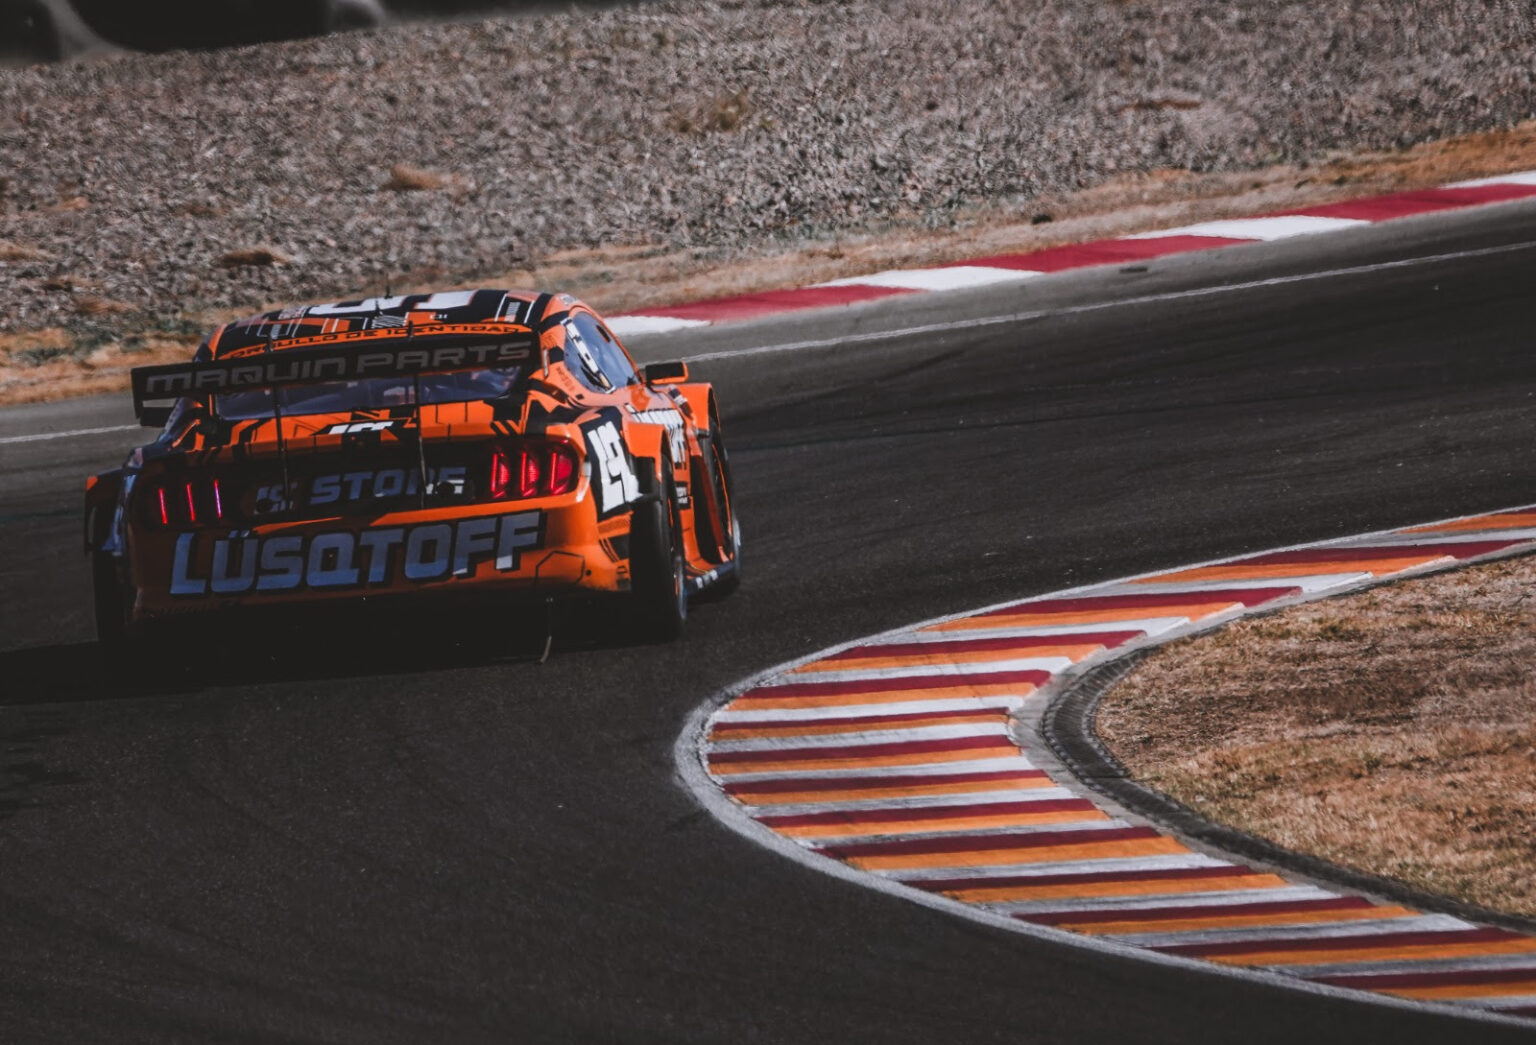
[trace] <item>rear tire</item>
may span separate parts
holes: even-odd
[[[169,660],[157,638],[158,632],[131,625],[128,617],[133,594],[119,579],[115,559],[106,552],[92,552],[95,624],[97,632],[100,669],[108,682],[126,692],[140,692],[146,684],[145,680],[158,674],[164,677],[180,666]]]
[[[631,591],[629,598],[630,629],[637,638],[650,642],[673,641],[681,635],[687,614],[687,598],[683,556],[677,523],[676,497],[670,475],[670,466],[663,462],[663,469],[668,473],[659,498],[640,505],[634,510],[630,539],[630,569]]]
[[[109,554],[99,551],[92,553],[93,600],[95,621],[98,640],[104,649],[116,652],[126,645],[128,632],[127,621],[127,607],[123,587],[118,577],[115,559]]]
[[[731,497],[728,465],[724,446],[720,436],[718,419],[714,419],[712,435],[702,440],[702,459],[706,477],[711,486],[715,500],[725,514],[725,533],[717,533],[715,520],[706,513],[703,522],[709,537],[720,551],[722,566],[730,567],[706,590],[709,600],[721,599],[731,594],[741,585],[741,539],[739,524]],[[697,518],[700,511],[697,498],[695,512]]]

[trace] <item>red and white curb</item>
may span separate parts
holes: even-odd
[[[681,304],[610,317],[610,325],[621,336],[664,332],[751,319],[783,312],[857,303],[916,293],[975,288],[1093,266],[1132,263],[1175,254],[1331,232],[1404,217],[1536,197],[1536,170],[1454,183],[1442,187],[1314,206],[1291,212],[1241,219],[1221,220],[1026,253],[990,256],[927,268],[891,270],[813,285]]]
[[[1536,505],[1161,571],[995,606],[865,639],[768,671],[698,709],[676,745],[679,768],[696,796],[724,822],[756,841],[820,870],[977,920],[1077,945],[1318,991],[1523,1024],[1536,1018],[1536,937],[1404,906],[1287,873],[1241,865],[1173,837],[1149,822],[1111,807],[1046,755],[1032,725],[1050,689],[1118,657],[1248,615],[1449,567],[1536,550]]]

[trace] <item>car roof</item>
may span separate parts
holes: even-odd
[[[403,328],[412,323],[480,324],[500,322],[525,326],[544,313],[554,295],[537,292],[497,289],[476,289],[413,294],[296,306],[275,310],[227,323],[211,332],[198,351],[199,358],[218,359],[271,343],[273,350],[283,350],[281,342],[323,334],[368,329]],[[568,307],[576,302],[561,294],[562,303]]]

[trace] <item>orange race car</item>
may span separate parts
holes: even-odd
[[[164,427],[156,440],[133,451],[123,466],[88,480],[84,532],[93,570],[97,629],[103,642],[120,643],[187,615],[330,600],[388,600],[469,593],[546,598],[599,592],[624,601],[637,636],[666,640],[680,633],[691,593],[729,593],[740,581],[740,540],[717,404],[710,384],[689,382],[685,363],[654,363],[639,369],[597,313],[568,295],[476,289],[287,308],[225,325],[211,332],[189,364],[137,368],[132,374],[135,411],[142,424]]]

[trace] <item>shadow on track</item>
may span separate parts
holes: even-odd
[[[424,673],[457,668],[538,662],[548,656],[580,649],[621,647],[634,644],[617,609],[596,602],[497,610],[496,614],[374,612],[329,616],[313,612],[282,620],[211,619],[178,626],[157,637],[116,649],[94,642],[55,644],[0,652],[0,677],[17,681],[0,692],[0,708],[47,703],[67,704],[181,695],[240,685]]]

